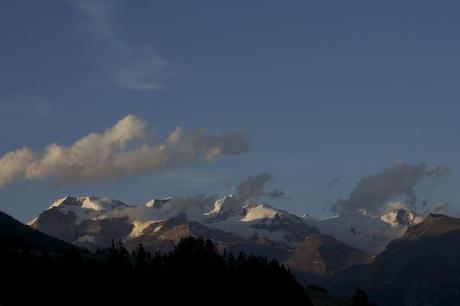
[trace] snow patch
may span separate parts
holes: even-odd
[[[151,220],[149,221],[143,221],[145,222],[139,221],[135,221],[131,224],[133,224],[133,229],[129,235],[129,238],[133,238],[141,236],[144,229],[148,227],[150,225],[159,221]]]
[[[33,224],[38,220],[38,217],[35,217],[35,218],[31,220],[28,222],[27,221],[27,225],[31,226]]]
[[[171,201],[172,197],[167,197],[163,199],[153,199],[144,204],[146,205],[144,206],[151,208],[160,208],[165,204]]]
[[[241,220],[241,221],[245,222],[249,222],[261,219],[270,219],[274,218],[277,212],[277,211],[271,208],[267,207],[263,205],[258,205],[257,207],[251,208]]]

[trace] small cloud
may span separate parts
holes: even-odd
[[[452,171],[447,165],[441,165],[430,169],[426,163],[412,164],[403,161],[398,161],[381,172],[361,179],[352,191],[348,199],[340,200],[333,206],[332,210],[339,212],[353,212],[359,209],[364,209],[369,212],[378,212],[384,209],[389,200],[402,196],[406,198],[406,203],[408,207],[414,207],[416,203],[417,199],[414,188],[421,180],[430,178],[439,179],[451,175]]]
[[[15,96],[1,98],[0,105],[0,112],[2,121],[7,120],[10,118],[20,116],[28,119],[29,120],[35,119],[44,120],[49,119],[53,114],[54,107],[53,103],[49,100],[33,97],[22,95],[13,95]]]
[[[207,161],[227,155],[237,155],[247,152],[250,148],[250,143],[246,134],[236,131],[231,131],[218,135],[212,135],[202,130],[186,134],[179,128],[172,132],[166,141],[156,144],[149,144],[146,129],[146,122],[133,115],[128,115],[119,121],[112,127],[101,133],[92,133],[84,137],[67,147],[55,143],[47,146],[43,151],[35,152],[26,147],[7,153],[0,157],[0,187],[12,182],[23,179],[33,180],[49,178],[56,184],[82,183],[108,180],[136,174],[165,172],[200,160]]]
[[[200,212],[211,208],[216,199],[216,196],[210,195],[199,194],[197,195],[177,197],[173,197],[157,209],[153,210],[151,208],[144,206],[131,206],[123,209],[115,210],[108,213],[108,217],[126,217],[132,220],[148,221],[154,218],[169,218],[173,212],[178,214],[185,211],[196,210]]]
[[[251,198],[266,197],[274,199],[275,198],[281,198],[285,196],[284,191],[277,189],[272,190],[268,191],[265,191],[265,185],[272,180],[272,175],[266,172],[262,172],[254,176],[250,176],[236,187],[236,191],[239,198],[243,200],[249,199]]]
[[[344,178],[344,176],[337,176],[339,177],[335,177],[330,180],[327,184],[326,186],[328,190],[329,189],[330,189],[334,187],[341,182]]]
[[[56,105],[51,101],[37,97],[19,94],[4,97],[0,97],[0,135],[6,135],[10,136],[20,134],[29,134],[31,127],[43,126],[52,121],[55,114]],[[18,124],[18,118],[21,118],[21,122],[28,122],[27,127],[23,124]]]
[[[167,61],[156,53],[152,48],[143,52],[137,59],[133,54],[133,58],[131,58],[118,64],[113,64],[108,67],[108,70],[116,77],[115,81],[122,87],[133,90],[157,90],[163,88],[163,81],[167,79],[172,73],[169,69],[169,65]]]
[[[442,202],[438,203],[435,203],[430,206],[428,210],[429,213],[439,214],[444,213],[446,213],[450,205],[446,202]]]

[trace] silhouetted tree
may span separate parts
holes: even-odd
[[[371,303],[368,301],[368,297],[364,290],[356,289],[355,295],[353,296],[352,301],[352,306],[375,306],[375,304]]]
[[[136,271],[141,272],[146,270],[147,268],[147,254],[142,244],[139,244],[139,245],[135,253],[135,267]]]

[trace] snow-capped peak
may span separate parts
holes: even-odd
[[[100,198],[89,196],[80,197],[66,196],[66,197],[59,199],[52,203],[49,209],[53,208],[66,207],[79,207],[83,208],[102,212],[104,211],[108,211],[119,208],[128,206],[120,201],[104,197],[105,198]]]
[[[248,208],[245,215],[241,220],[241,221],[248,222],[261,219],[271,219],[275,217],[278,212],[278,211],[270,207],[263,205],[255,205],[257,206],[252,206]]]
[[[65,205],[78,205],[78,202],[76,197],[69,196],[65,196],[65,197],[58,199],[51,204],[48,209],[49,209]]]
[[[224,197],[215,201],[213,209],[211,211],[204,213],[204,215],[215,218],[224,219],[228,217],[233,216],[237,214],[241,214],[242,207],[242,203],[236,195],[232,194]]]
[[[163,199],[153,199],[149,201],[145,204],[146,207],[155,208],[160,208],[165,204],[169,202],[173,198],[171,197],[167,197]]]
[[[101,198],[89,196],[79,197],[67,196],[57,200],[52,203],[47,210],[57,210],[67,215],[71,214],[76,216],[75,223],[80,224],[84,220],[103,218],[109,213],[130,207],[123,202],[105,197]],[[28,223],[33,224],[38,220],[33,220]]]
[[[389,224],[393,227],[404,227],[422,222],[423,218],[419,216],[413,211],[407,208],[397,208],[390,211],[380,217],[381,220]]]
[[[208,221],[221,221],[233,217],[245,222],[253,221],[257,219],[273,218],[278,211],[268,206],[256,203],[250,200],[241,200],[237,195],[232,194],[224,197],[215,201],[213,209],[211,211],[204,213],[204,215]]]

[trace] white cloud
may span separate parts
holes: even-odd
[[[33,162],[35,158],[33,152],[29,149],[23,146],[23,148],[7,153],[0,158],[0,186],[3,186],[15,180],[20,177],[23,177],[27,170],[27,166],[32,162]]]
[[[27,147],[7,153],[0,157],[0,187],[17,180],[24,179],[32,180],[50,178],[57,184],[79,183],[108,180],[125,176],[149,172],[153,173],[165,171],[201,160],[211,160],[224,155],[234,155],[243,153],[249,150],[250,146],[249,141],[245,134],[233,131],[224,133],[220,135],[210,135],[201,129],[190,134],[184,134],[180,127],[171,133],[165,142],[156,144],[150,144],[146,132],[146,125],[144,121],[133,115],[128,115],[103,133],[92,133],[84,137],[67,147],[55,143],[49,145],[41,152],[34,152]]]

